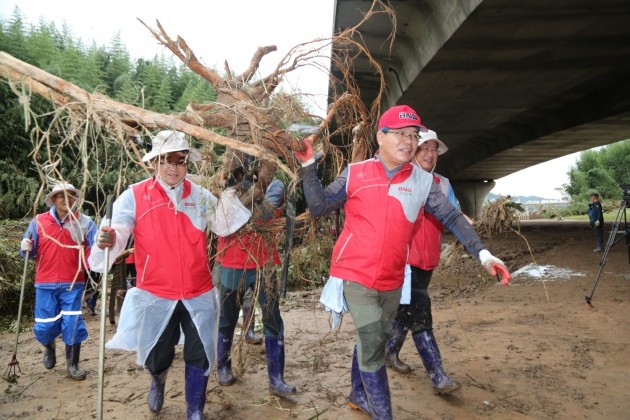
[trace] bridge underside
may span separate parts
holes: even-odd
[[[408,104],[418,111],[426,125],[437,132],[450,149],[440,160],[436,171],[451,179],[461,201],[476,202],[478,192],[487,189],[483,184],[536,164],[572,153],[630,138],[630,3],[626,0],[604,0],[596,2],[584,0],[530,0],[526,2],[507,0],[475,0],[454,2],[438,0],[389,1],[397,13],[395,39],[391,51],[387,40],[393,24],[385,15],[377,15],[361,26],[361,33],[371,53],[384,69],[388,94],[381,104],[382,110],[396,103]],[[355,25],[373,2],[358,0],[336,0],[335,31]],[[359,58],[353,62],[363,101],[370,105],[378,92],[378,80],[368,62]],[[475,215],[481,204],[464,210]]]

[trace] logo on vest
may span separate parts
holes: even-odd
[[[407,194],[411,194],[413,192],[412,189],[413,188],[400,186],[399,188],[398,186],[398,191],[401,193]]]
[[[185,202],[184,205],[186,207],[195,207],[196,205],[196,203],[192,202]]]

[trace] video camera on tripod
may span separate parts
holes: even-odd
[[[591,300],[600,277],[610,249],[616,244],[625,238],[628,248],[629,264],[630,262],[630,228],[627,221],[627,209],[630,205],[630,184],[625,184],[618,184],[623,193],[623,198],[615,220],[612,226],[611,232],[600,262],[600,268],[598,273],[590,295],[585,296],[586,301],[589,306],[591,306]],[[623,218],[624,224],[624,229],[620,238],[617,238],[620,223]]]

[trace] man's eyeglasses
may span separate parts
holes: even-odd
[[[188,157],[183,157],[185,158],[179,158],[175,159],[171,158],[160,158],[159,160],[159,164],[162,165],[166,165],[170,167],[187,166],[188,162]]]
[[[400,130],[390,130],[390,129],[386,127],[381,129],[382,132],[386,134],[394,134],[405,137],[406,138],[412,141],[416,141],[420,140],[420,135],[417,133],[405,133],[404,131]],[[419,130],[423,133],[427,131],[427,127],[420,127]]]
[[[438,153],[439,149],[440,148],[434,147],[424,146],[420,146],[419,149],[421,152],[428,153]]]
[[[66,196],[70,199],[75,199],[77,198],[76,194],[72,192],[66,191],[67,192],[62,192],[56,193],[53,197],[54,199],[63,198],[64,198],[65,200]]]

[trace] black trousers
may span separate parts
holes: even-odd
[[[178,343],[180,338],[180,327],[185,336],[185,340],[183,352],[185,362],[202,369],[205,371],[209,366],[205,351],[195,325],[188,311],[182,301],[178,301],[172,316],[162,334],[155,345],[150,352],[146,360],[146,367],[151,374],[158,374],[171,366],[175,356],[175,347]]]
[[[428,289],[432,276],[433,270],[425,270],[411,265],[411,297],[410,304],[406,305],[400,305],[395,320],[409,327],[413,335],[426,331],[432,330],[432,321],[431,300],[429,296]]]

